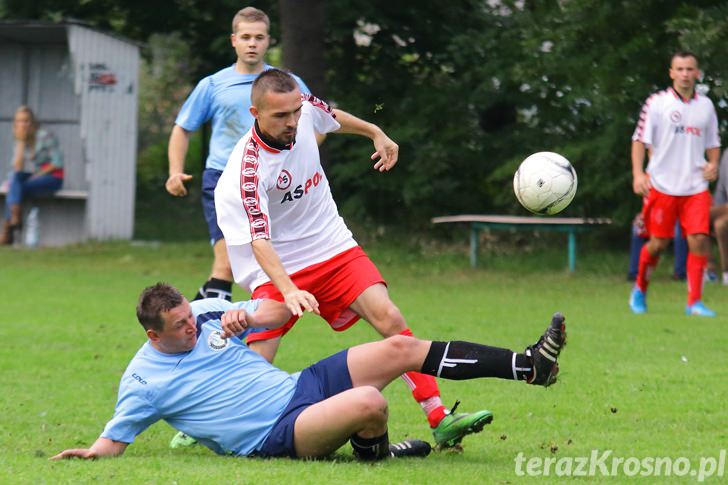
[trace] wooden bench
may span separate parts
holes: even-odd
[[[552,217],[518,216],[488,215],[457,215],[451,216],[436,217],[431,219],[431,223],[470,223],[470,263],[473,268],[477,266],[479,247],[479,234],[482,229],[495,230],[523,230],[563,232],[568,233],[568,265],[570,273],[575,270],[576,262],[576,233],[586,231],[597,225],[611,224],[611,219],[605,218],[574,218]]]
[[[24,220],[27,220],[28,213],[32,207],[38,207],[39,221],[39,246],[60,246],[82,242],[87,239],[86,216],[86,204],[88,197],[88,192],[83,190],[62,189],[50,195],[26,199],[23,203]],[[2,187],[0,194],[4,199],[7,190]],[[25,225],[20,241],[25,241]],[[0,203],[4,208],[4,200]]]

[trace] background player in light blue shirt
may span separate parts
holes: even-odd
[[[188,194],[184,184],[193,177],[184,172],[185,158],[188,150],[190,134],[198,129],[206,122],[211,120],[212,130],[208,155],[202,177],[202,205],[213,247],[214,259],[209,279],[202,286],[194,299],[217,297],[231,300],[233,278],[222,233],[217,224],[214,202],[214,189],[231,152],[237,142],[253,125],[254,119],[250,112],[250,91],[253,82],[261,72],[271,67],[263,62],[270,41],[269,32],[270,22],[268,16],[262,11],[252,7],[245,7],[233,17],[231,42],[237,56],[236,63],[201,80],[185,102],[177,117],[170,137],[168,149],[169,177],[165,185],[167,191],[172,195],[181,197]],[[310,93],[309,89],[301,79],[294,75],[303,93]]]
[[[566,335],[563,315],[556,313],[540,341],[518,354],[506,349],[459,341],[433,342],[400,335],[344,350],[292,375],[276,368],[246,346],[241,339],[250,328],[283,325],[291,315],[282,303],[270,300],[257,300],[235,304],[219,299],[205,299],[191,304],[172,286],[160,283],[142,291],[137,309],[137,316],[149,339],[132,359],[121,380],[115,413],[96,442],[88,449],[68,449],[56,455],[52,459],[79,457],[87,459],[121,455],[138,434],[160,419],[189,434],[217,453],[244,456],[319,457],[329,455],[350,439],[357,458],[372,460],[393,456],[426,456],[431,449],[427,443],[415,440],[389,445],[387,433],[388,405],[380,390],[405,372],[414,370],[449,379],[495,377],[548,386],[555,382],[558,371],[557,357],[565,343]]]

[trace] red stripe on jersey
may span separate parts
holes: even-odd
[[[260,202],[258,192],[258,163],[259,145],[252,136],[248,141],[243,152],[243,157],[241,165],[240,186],[241,196],[243,203],[244,210],[249,222],[252,240],[261,239],[270,239],[270,229],[268,217],[260,209]]]
[[[321,109],[335,118],[336,117],[331,108],[327,103],[311,94],[307,94],[301,93],[301,101],[307,101],[316,107]]]
[[[637,139],[642,141],[644,132],[644,127],[647,117],[648,109],[651,102],[660,94],[665,93],[664,89],[662,92],[654,93],[647,98],[640,113],[639,121],[637,127]]]
[[[257,132],[257,131],[254,126],[252,132],[252,136],[257,145],[259,145],[266,150],[272,153],[280,153],[281,150],[272,147],[264,142]],[[257,156],[257,149],[256,151],[256,158]]]

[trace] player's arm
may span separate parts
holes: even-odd
[[[248,328],[263,328],[272,329],[280,327],[290,319],[291,313],[285,304],[274,300],[265,299],[260,302],[257,309],[250,314],[243,309],[228,310],[221,316],[222,338],[228,338],[241,334]]]
[[[89,459],[93,459],[105,457],[114,457],[122,455],[129,444],[127,443],[112,440],[107,438],[100,437],[96,441],[89,449],[67,449],[50,458],[53,460],[57,460],[73,458]]]
[[[190,132],[175,123],[171,133],[168,146],[169,176],[165,184],[165,188],[171,195],[178,196],[183,196],[187,195],[187,190],[184,183],[192,179],[192,176],[184,173],[185,160],[189,145]]]
[[[372,154],[371,159],[376,161],[374,169],[381,172],[390,170],[397,162],[399,149],[398,145],[385,134],[381,128],[374,124],[365,121],[357,117],[339,109],[332,110],[337,120],[342,127],[334,133],[345,133],[361,135],[370,138],[373,142],[376,151]]]
[[[252,250],[257,262],[283,296],[285,305],[290,312],[294,315],[301,316],[305,310],[319,315],[318,303],[313,295],[305,290],[301,290],[296,286],[287,273],[279,257],[271,244],[270,240],[261,238],[251,242]]]
[[[643,196],[648,194],[650,187],[649,178],[644,169],[644,164],[646,149],[644,143],[638,140],[633,140],[631,150],[632,171],[633,177],[633,190],[635,194]]]
[[[707,161],[708,162],[705,166],[703,170],[703,175],[706,180],[711,182],[716,180],[718,175],[719,165],[720,151],[720,147],[706,149]]]

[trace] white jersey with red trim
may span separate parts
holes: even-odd
[[[710,99],[695,92],[691,99],[685,101],[672,87],[649,96],[643,107],[632,140],[641,142],[651,148],[651,156],[646,169],[653,187],[660,192],[676,196],[692,195],[707,190],[709,184],[703,177],[703,168],[706,164],[705,155],[706,149],[720,147],[717,116],[713,103]]]
[[[288,274],[326,260],[357,245],[350,231],[339,214],[331,193],[328,181],[322,168],[315,133],[327,133],[341,128],[326,104],[310,95],[302,95],[303,102],[295,143],[284,149],[278,149],[266,143],[254,126],[235,146],[215,190],[215,202],[218,224],[224,235],[233,272],[236,283],[252,292],[257,286],[270,280],[253,255],[251,243],[257,239],[269,239]]]

